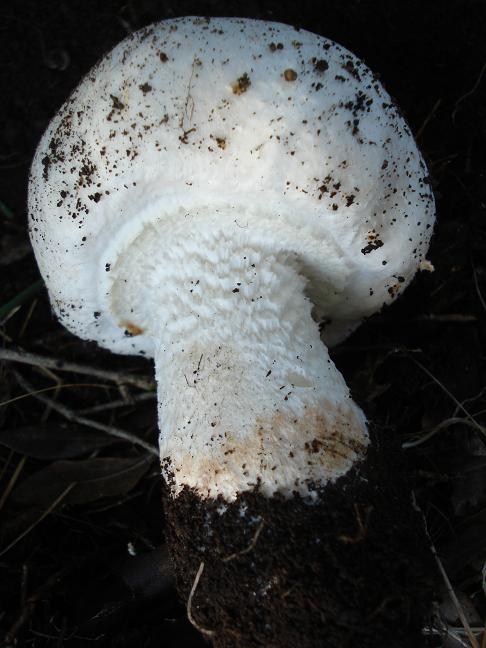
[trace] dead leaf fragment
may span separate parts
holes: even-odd
[[[53,424],[41,424],[33,426],[27,426],[15,429],[10,429],[0,432],[0,444],[28,457],[44,460],[69,459],[80,456],[115,443],[116,440],[103,433],[97,433],[73,424],[60,422]]]
[[[132,490],[152,464],[152,459],[142,458],[131,459],[123,458],[94,458],[80,461],[63,460],[53,463],[30,476],[20,483],[11,495],[12,502],[18,505],[29,506],[36,505],[40,507],[49,506],[66,488],[70,483],[76,483],[75,487],[69,492],[62,503],[72,505],[81,504],[98,500],[102,498],[121,496]]]

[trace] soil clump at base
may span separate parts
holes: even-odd
[[[299,496],[289,499],[263,496],[258,489],[240,494],[232,504],[220,499],[203,500],[192,490],[184,490],[174,500],[165,486],[164,498],[168,524],[167,534],[175,569],[179,592],[195,625],[216,648],[296,648],[343,648],[354,646],[362,648],[418,648],[425,644],[421,632],[432,597],[433,565],[420,514],[413,508],[410,489],[399,466],[397,449],[374,435],[371,448],[365,461],[333,484],[321,489],[318,503],[308,504]]]

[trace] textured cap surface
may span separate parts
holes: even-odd
[[[247,229],[253,239],[274,237],[282,249],[297,257],[302,273],[309,279],[308,294],[316,306],[317,316],[334,320],[338,328],[373,313],[392,300],[413,277],[427,249],[434,217],[434,203],[424,164],[408,128],[382,86],[364,64],[344,48],[320,36],[282,24],[251,20],[184,18],[165,21],[133,34],[103,58],[81,83],[49,125],[32,164],[29,197],[30,231],[37,259],[57,315],[72,332],[119,352],[154,354],[151,334],[135,320],[129,323],[111,310],[112,268],[149,223],[155,224],[160,239],[174,224],[188,236],[207,226]]]

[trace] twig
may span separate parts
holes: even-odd
[[[354,503],[354,507],[357,524],[357,530],[354,536],[343,534],[339,536],[339,540],[344,543],[349,544],[355,544],[361,541],[366,538],[367,533],[367,529],[369,517],[373,507],[371,506],[364,507],[364,511],[366,518],[364,522],[358,504]]]
[[[258,540],[260,534],[264,526],[264,520],[262,520],[255,532],[252,541],[248,547],[238,552],[229,555],[221,559],[224,563],[232,560],[237,557],[248,553],[253,550]]]
[[[483,397],[483,396],[486,392],[486,386],[483,386],[477,394],[471,397],[464,399],[461,404],[464,406],[467,403],[472,403],[479,399]],[[460,408],[456,408],[454,412],[454,416],[456,416]],[[477,416],[478,414],[479,413],[474,414]]]
[[[447,627],[445,629],[446,635],[465,648],[470,648],[470,644],[465,641],[465,640],[461,638],[461,636],[451,630]]]
[[[7,470],[14,455],[14,451],[10,450],[9,454],[4,463],[0,471],[0,481],[1,481],[6,473]]]
[[[5,401],[0,402],[0,407],[3,407],[12,403],[31,397],[36,397],[37,395],[52,391],[58,392],[62,388],[68,388],[91,387],[107,389],[107,386],[104,384],[88,383],[75,383],[69,384],[63,383],[48,387],[35,390],[33,389],[27,393],[11,398]],[[17,373],[13,371],[14,375]]]
[[[72,372],[85,375],[90,375],[102,379],[114,382],[118,384],[130,384],[140,389],[150,391],[154,390],[156,384],[152,380],[138,376],[134,376],[119,372],[104,370],[93,367],[65,361],[61,359],[39,355],[13,349],[0,349],[0,360],[7,361],[16,362],[63,371]]]
[[[446,635],[465,648],[470,648],[470,644],[465,641],[461,636],[459,632],[455,631],[455,629],[449,626],[441,620],[441,628],[426,628],[421,632],[425,635],[439,635],[442,639],[444,635]],[[464,633],[464,631],[461,627],[462,633]]]
[[[56,384],[58,388],[54,389],[53,399],[56,401],[59,395],[60,388],[62,388],[63,381],[56,373],[44,367],[36,367],[37,370],[41,375],[46,376]],[[51,408],[47,405],[39,421],[43,424],[46,423],[51,413]],[[105,389],[109,389],[108,387]]]
[[[466,630],[462,627],[451,625],[446,625],[442,619],[441,620],[443,624],[443,628],[426,627],[422,629],[422,634],[439,634],[442,630],[449,633],[454,633],[454,637],[466,635]],[[481,633],[483,630],[483,626],[471,626],[471,631],[476,634],[477,633]]]
[[[455,424],[460,424],[468,426],[474,429],[477,429],[477,424],[467,419],[459,417],[452,417],[442,421],[428,432],[419,436],[414,440],[405,442],[401,445],[403,449],[409,449],[420,445],[428,440],[441,430]]]
[[[119,399],[87,408],[77,410],[76,412],[77,416],[81,415],[92,414],[104,411],[116,409],[128,406],[137,403],[155,399],[156,397],[155,392],[143,392],[127,399]]]
[[[482,294],[480,289],[476,271],[475,267],[473,266],[472,271],[473,269],[473,276],[476,292],[477,294],[482,307],[486,312],[486,302]]]
[[[2,339],[9,344],[13,342],[13,338],[12,338],[5,333],[5,331],[0,329],[0,338]],[[5,320],[1,321],[0,322],[0,326],[2,326],[5,322]]]
[[[465,408],[455,396],[448,390],[446,386],[423,365],[417,360],[408,353],[408,357],[425,373],[443,390],[456,405],[466,416],[476,429],[484,435],[486,432],[485,428],[478,423],[474,418]]]
[[[26,457],[23,456],[16,467],[7,485],[0,498],[0,510],[2,509],[19,476],[21,472],[26,461]]]
[[[215,631],[204,628],[198,624],[192,615],[192,601],[200,579],[204,569],[205,563],[201,562],[195,577],[188,599],[187,604],[187,616],[189,621],[198,631],[207,636],[215,636]]]
[[[18,339],[21,339],[24,335],[28,325],[32,317],[32,315],[37,305],[38,301],[37,299],[34,299],[31,303],[23,323],[17,336]]]
[[[423,521],[425,534],[430,544],[430,548],[445,584],[446,589],[455,607],[460,620],[471,644],[472,648],[480,648],[471,628],[461,604],[456,595],[442,562],[439,557],[429,532],[425,515],[417,503],[414,492],[412,492],[412,506],[421,514]]]
[[[464,100],[470,96],[476,91],[480,84],[484,73],[486,70],[486,62],[485,62],[475,83],[471,90],[466,93],[459,98],[454,105],[454,109],[451,116],[453,122],[455,121],[455,117],[458,111],[458,107]]]
[[[434,105],[422,124],[414,136],[417,141],[420,138],[429,122],[432,118],[438,109],[443,99],[439,98]]]
[[[134,435],[121,429],[78,415],[69,408],[55,401],[37,393],[33,393],[33,397],[49,406],[68,420],[90,428],[99,430],[107,434],[131,443],[143,448],[153,455],[159,458],[159,452],[157,448]],[[19,385],[27,391],[32,391],[31,385],[17,372],[13,371]]]
[[[6,553],[12,548],[27,535],[44,519],[52,512],[55,508],[66,496],[76,485],[76,482],[71,482],[46,510],[42,513],[40,517],[25,529],[19,536],[3,549],[0,552],[0,557]]]

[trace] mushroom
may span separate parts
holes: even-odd
[[[324,646],[344,646],[351,636],[356,645],[392,646],[409,639],[420,645],[420,618],[428,603],[424,533],[409,501],[407,487],[387,441],[371,429],[326,348],[344,339],[362,320],[394,301],[424,262],[434,219],[434,202],[423,159],[401,114],[372,72],[348,50],[323,37],[282,24],[244,19],[187,17],[158,23],[131,35],[111,51],[87,75],[50,123],[33,160],[29,191],[30,235],[55,314],[72,333],[119,353],[153,356],[158,388],[160,451],[169,542],[181,595],[187,603],[189,619],[217,646]],[[398,624],[389,619],[403,612]]]

